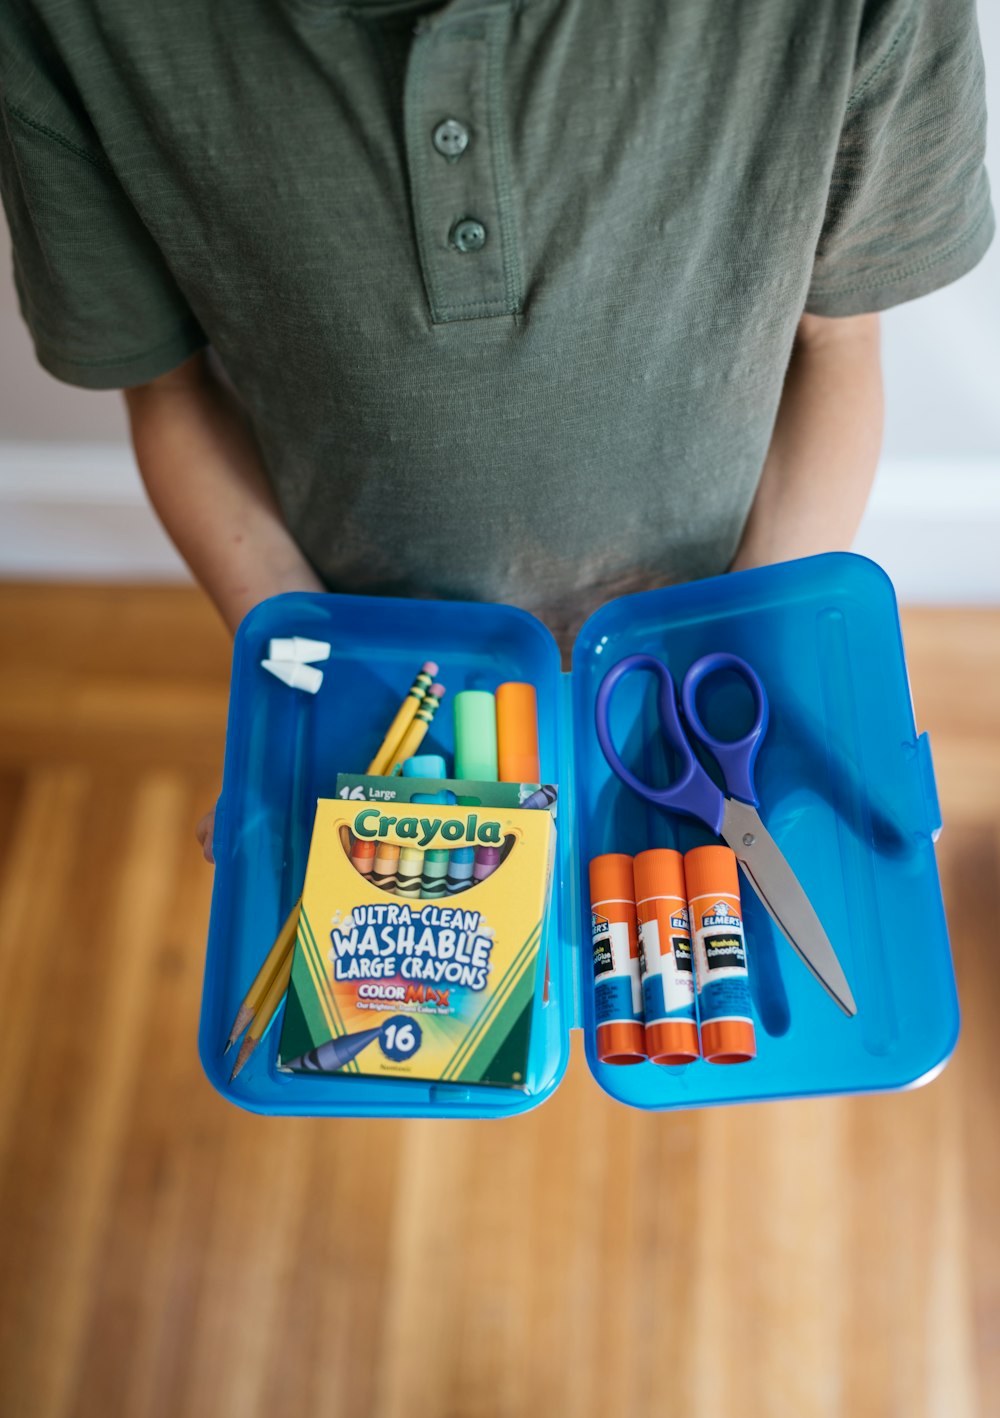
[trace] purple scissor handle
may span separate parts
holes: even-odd
[[[768,701],[762,683],[750,665],[734,654],[714,653],[701,657],[689,668],[682,683],[681,696],[686,724],[681,725],[674,679],[667,665],[649,653],[626,657],[610,670],[599,687],[595,709],[596,732],[604,755],[615,773],[641,797],[663,808],[697,818],[720,836],[727,797],[758,806],[752,770],[768,721]],[[664,738],[682,765],[678,777],[665,789],[654,788],[636,777],[622,762],[612,741],[610,730],[610,700],[618,684],[631,672],[646,670],[658,678],[658,715]],[[746,683],[754,699],[754,721],[745,735],[733,740],[720,740],[708,732],[696,705],[697,689],[706,678],[721,670],[732,670]],[[695,738],[712,754],[721,769],[726,792],[720,790],[701,766],[690,743]]]

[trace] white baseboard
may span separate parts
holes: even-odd
[[[0,442],[0,579],[183,581],[190,576],[148,505],[130,448],[121,446],[44,444]],[[884,460],[854,549],[886,567],[901,601],[913,604],[1000,604],[1000,460]]]
[[[901,603],[1000,605],[1000,458],[941,460],[884,460],[879,469],[872,495],[852,549],[881,563],[892,579]]]
[[[190,574],[150,508],[130,447],[120,445],[0,443],[0,579],[170,581],[190,581]]]

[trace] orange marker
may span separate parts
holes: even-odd
[[[606,854],[593,859],[589,866],[592,923],[597,1051],[600,1061],[615,1064],[636,1064],[646,1059],[632,858],[624,854]]]
[[[695,1009],[694,982],[683,856],[678,851],[653,848],[637,855],[633,863],[644,1011],[646,1052],[654,1064],[683,1065],[700,1056]]]
[[[683,857],[692,931],[702,1051],[706,1061],[717,1063],[740,1063],[756,1056],[755,1030],[752,1017],[738,880],[736,855],[726,846],[716,845],[694,848]]]
[[[536,691],[531,683],[507,682],[498,686],[495,696],[498,757],[498,779],[502,782],[540,783]]]

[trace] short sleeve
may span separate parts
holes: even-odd
[[[965,275],[981,258],[990,244],[995,226],[984,162],[986,123],[983,63],[973,0],[883,0],[868,7],[875,14],[862,37],[854,86],[847,105],[805,310],[819,315],[842,316],[878,311],[923,295]]]
[[[160,251],[128,199],[96,141],[24,110],[5,93],[0,108],[0,193],[11,233],[14,278],[21,314],[31,334],[39,363],[61,381],[91,389],[121,388],[147,381],[179,364],[208,341],[173,278]]]

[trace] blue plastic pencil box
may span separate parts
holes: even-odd
[[[588,1065],[601,1087],[621,1102],[652,1110],[905,1088],[927,1081],[944,1065],[958,1038],[959,1012],[934,844],[940,819],[928,738],[916,732],[894,589],[884,571],[867,559],[841,552],[615,599],[590,617],[575,642],[571,672],[563,673],[555,640],[540,620],[502,605],[296,593],[271,598],[250,612],[236,635],[222,792],[215,824],[216,864],[198,1046],[208,1079],[230,1101],[265,1114],[484,1117],[524,1112],[552,1094],[566,1070],[571,1029],[583,1028]],[[338,771],[363,771],[421,661],[434,658],[449,693],[527,679],[537,689],[542,780],[559,784],[557,864],[543,938],[552,974],[547,1000],[535,995],[528,1091],[352,1077],[285,1075],[274,1068],[281,1014],[232,1085],[223,1049],[233,1017],[302,887],[316,799],[333,796]],[[753,664],[767,688],[772,716],[756,767],[762,818],[808,893],[844,966],[859,1008],[854,1019],[841,1014],[790,948],[748,887],[743,896],[759,1057],[743,1066],[610,1066],[596,1058],[587,863],[597,854],[692,846],[710,839],[698,824],[650,808],[610,773],[593,726],[596,693],[606,670],[626,655],[649,652],[667,661],[678,681],[695,658],[712,651],[731,651]],[[621,756],[651,783],[671,781],[647,675],[635,675],[615,698],[613,731]],[[270,639],[294,635],[329,641],[333,649],[316,696],[293,691],[260,668]],[[447,699],[420,751],[452,755],[452,721]],[[725,685],[713,710],[719,728],[738,734],[743,705],[727,702]]]

